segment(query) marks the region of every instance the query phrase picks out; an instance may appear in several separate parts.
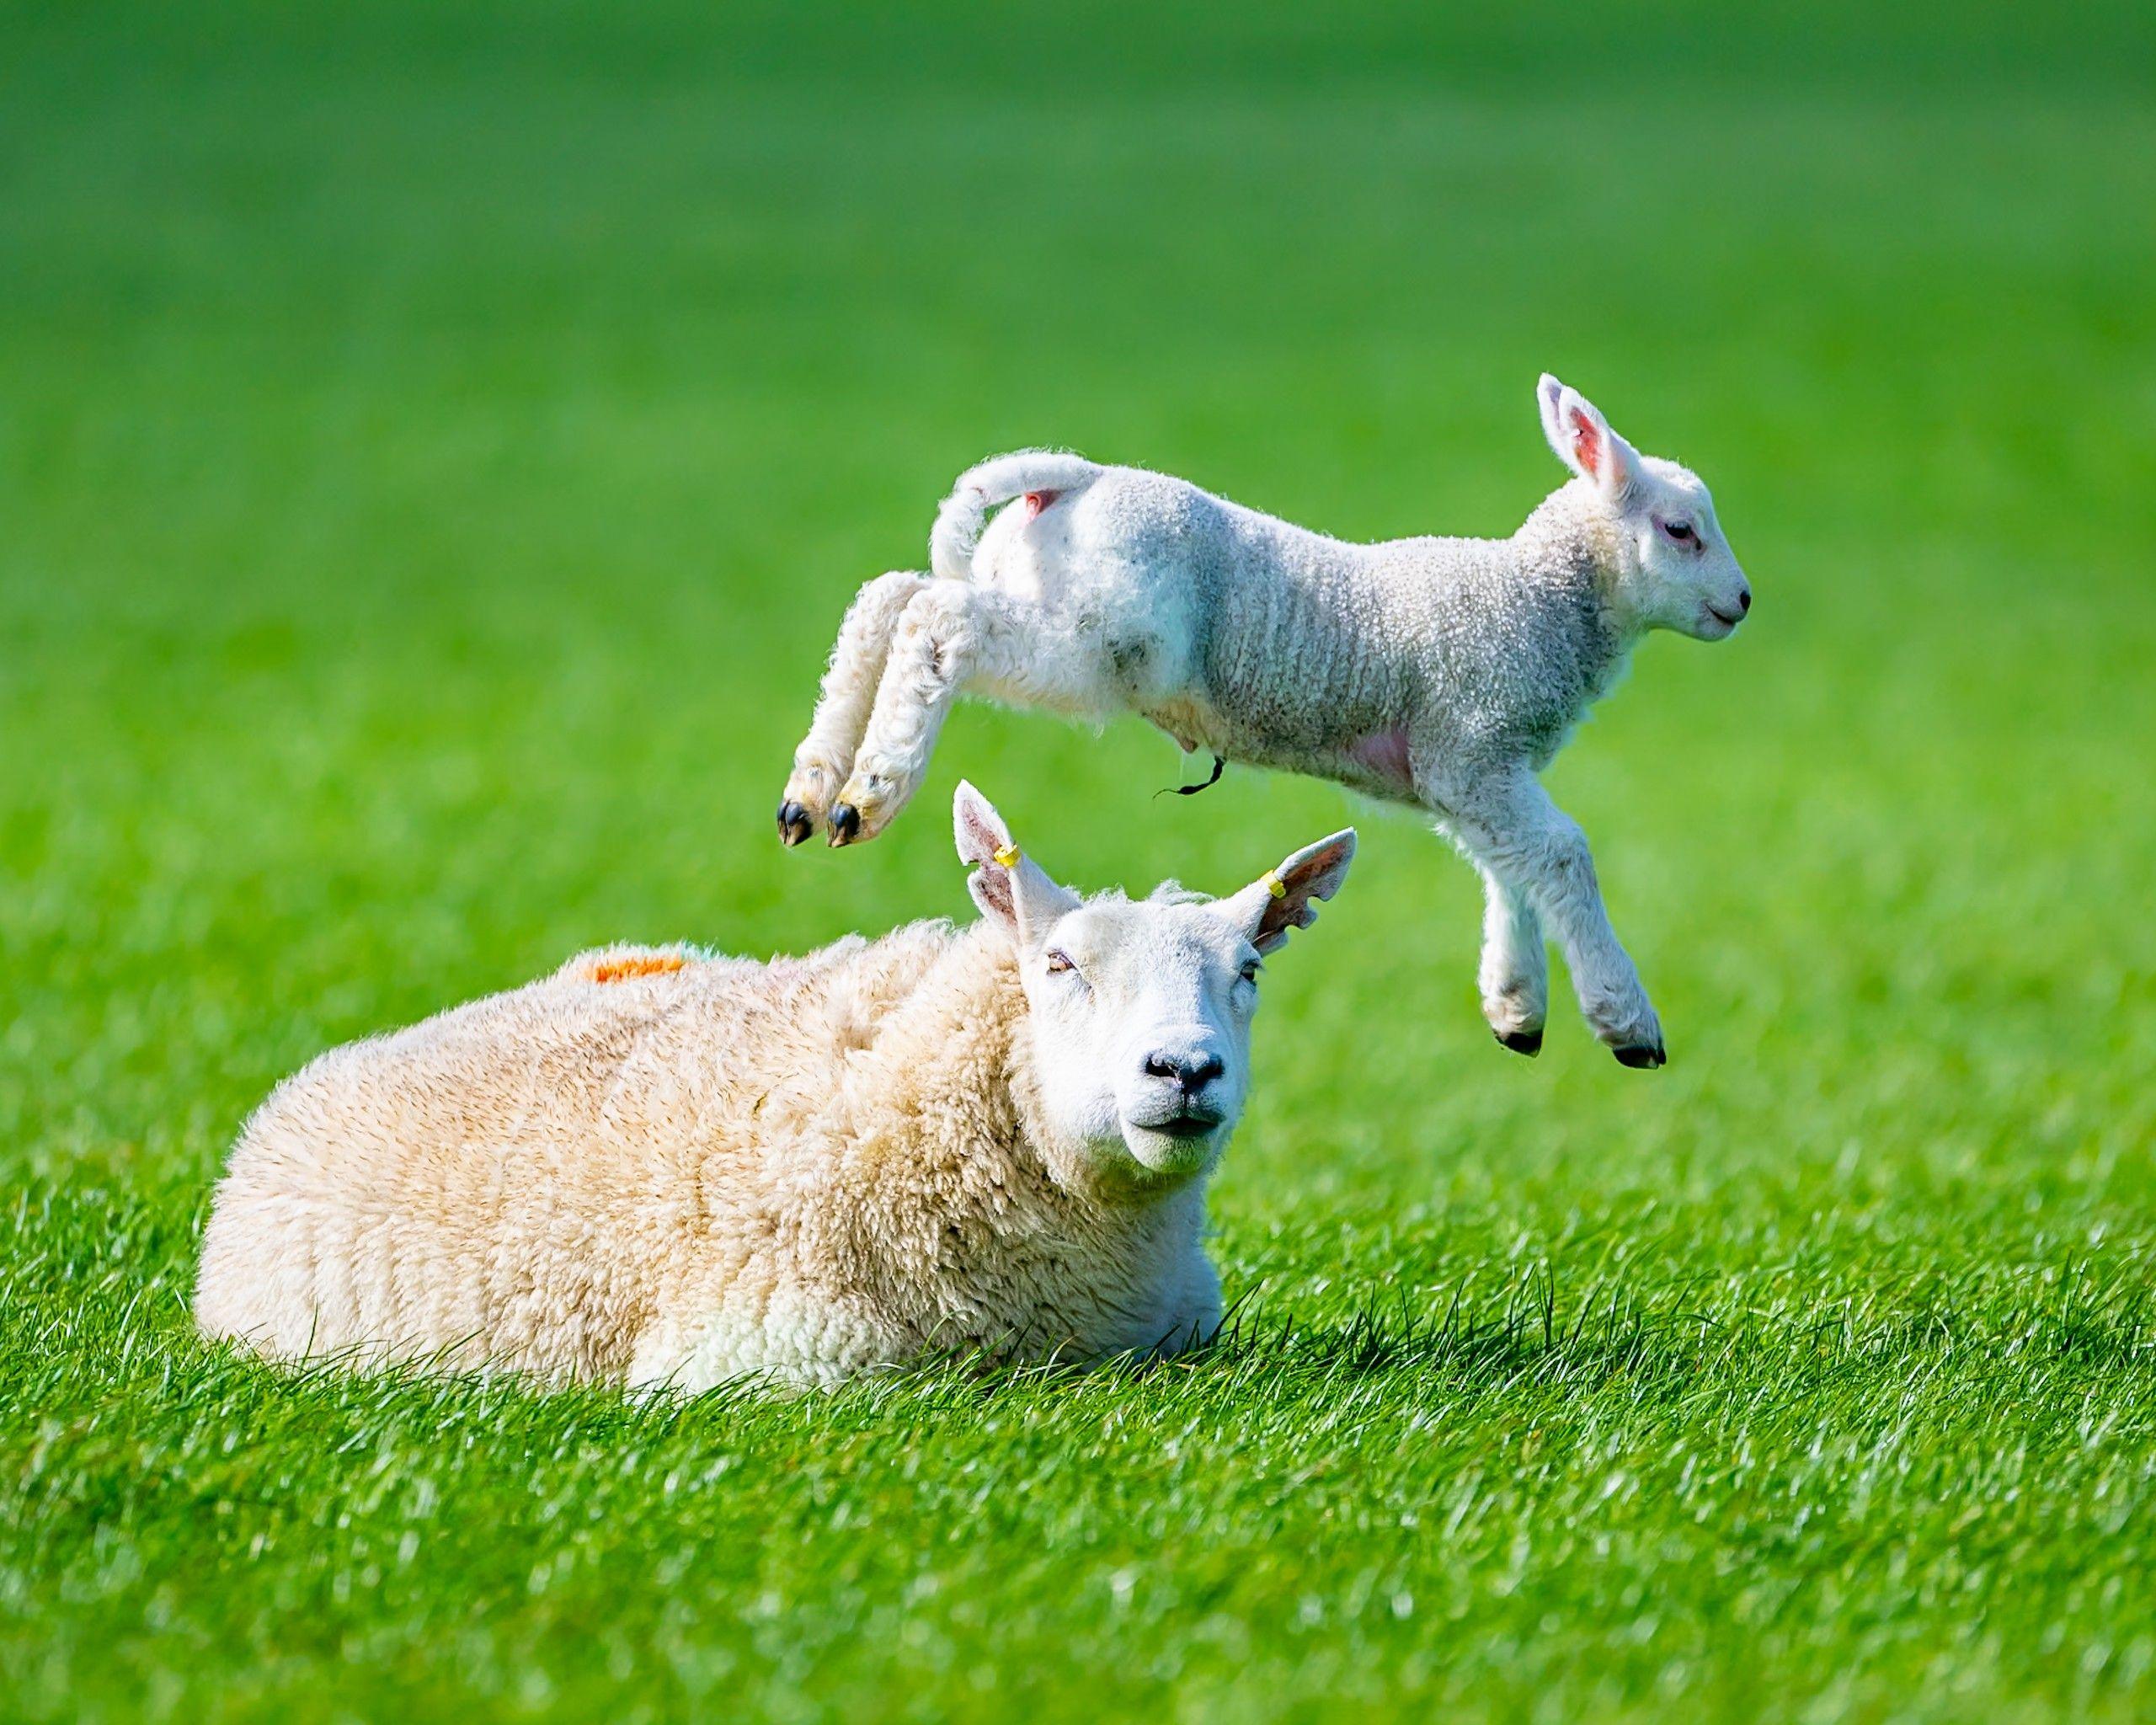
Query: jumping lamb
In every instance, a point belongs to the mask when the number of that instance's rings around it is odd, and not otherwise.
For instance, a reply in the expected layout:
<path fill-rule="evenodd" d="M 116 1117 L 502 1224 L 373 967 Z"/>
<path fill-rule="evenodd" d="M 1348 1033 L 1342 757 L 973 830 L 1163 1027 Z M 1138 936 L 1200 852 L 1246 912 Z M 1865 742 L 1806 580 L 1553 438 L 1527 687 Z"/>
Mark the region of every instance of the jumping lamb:
<path fill-rule="evenodd" d="M 1340 888 L 1355 850 L 1352 830 L 1308 846 L 1223 900 L 1166 885 L 1145 900 L 1075 895 L 1021 853 L 996 811 L 964 784 L 955 802 L 957 838 L 983 918 L 963 929 L 937 921 L 766 964 L 671 947 L 588 953 L 544 980 L 323 1055 L 278 1088 L 247 1124 L 217 1191 L 203 1247 L 195 1309 L 200 1328 L 280 1360 L 326 1359 L 697 1389 L 742 1379 L 803 1388 L 943 1353 L 1016 1363 L 1174 1353 L 1208 1342 L 1221 1322 L 1219 1284 L 1202 1246 L 1206 1183 L 1244 1108 L 1260 962 Z"/>
<path fill-rule="evenodd" d="M 948 706 L 963 692 L 1091 720 L 1135 711 L 1191 750 L 1329 779 L 1428 811 L 1483 874 L 1486 904 L 1480 980 L 1484 1015 L 1504 1046 L 1530 1056 L 1541 1049 L 1548 1001 L 1545 919 L 1562 949 L 1587 1022 L 1626 1066 L 1659 1067 L 1667 1057 L 1659 1019 L 1606 914 L 1585 836 L 1553 803 L 1536 777 L 1623 668 L 1636 640 L 1657 628 L 1710 641 L 1731 635 L 1753 601 L 1702 481 L 1682 466 L 1637 453 L 1582 396 L 1545 374 L 1537 392 L 1545 436 L 1575 478 L 1546 499 L 1509 539 L 1417 538 L 1348 544 L 1235 505 L 1172 477 L 1043 451 L 1001 457 L 962 474 L 934 525 L 931 575 L 894 571 L 867 584 L 847 613 L 777 814 L 782 838 L 792 846 L 825 825 L 834 846 L 874 837 L 917 791 Z"/>

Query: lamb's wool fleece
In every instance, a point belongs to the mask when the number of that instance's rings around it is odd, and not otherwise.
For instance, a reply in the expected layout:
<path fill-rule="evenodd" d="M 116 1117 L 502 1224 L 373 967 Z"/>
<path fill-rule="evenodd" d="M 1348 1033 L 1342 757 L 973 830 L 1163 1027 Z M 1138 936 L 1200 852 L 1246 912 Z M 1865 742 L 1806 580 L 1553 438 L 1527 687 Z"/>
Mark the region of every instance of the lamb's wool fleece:
<path fill-rule="evenodd" d="M 1544 921 L 1564 951 L 1585 1017 L 1626 1065 L 1661 1065 L 1666 1054 L 1659 1018 L 1608 919 L 1584 834 L 1550 799 L 1538 777 L 1650 628 L 1725 639 L 1749 609 L 1753 597 L 1696 474 L 1633 450 L 1586 399 L 1546 375 L 1537 387 L 1545 437 L 1574 475 L 1506 539 L 1426 537 L 1354 544 L 1235 503 L 1168 475 L 1044 451 L 998 457 L 960 475 L 931 533 L 934 578 L 898 571 L 867 584 L 842 625 L 814 716 L 777 810 L 781 837 L 798 845 L 824 827 L 835 846 L 874 838 L 922 783 L 944 714 L 962 692 L 1093 719 L 1139 713 L 1192 750 L 1321 777 L 1426 810 L 1479 868 L 1486 881 L 1483 1012 L 1502 1043 L 1527 1055 L 1540 1048 L 1549 991 Z"/>
<path fill-rule="evenodd" d="M 325 1055 L 277 1089 L 247 1126 L 218 1190 L 203 1250 L 195 1310 L 202 1328 L 280 1359 L 331 1355 L 698 1389 L 744 1375 L 804 1386 L 949 1348 L 1017 1359 L 1087 1359 L 1202 1339 L 1218 1326 L 1219 1286 L 1201 1247 L 1202 1179 L 1137 1203 L 1041 1139 L 1017 957 L 986 926 L 926 922 L 770 964 L 675 949 L 614 948 L 579 957 L 547 979 Z"/>
<path fill-rule="evenodd" d="M 997 517 L 977 553 L 975 579 L 990 590 L 1025 592 L 1065 576 L 1088 540 L 1108 539 L 1142 567 L 1175 574 L 1122 616 L 1107 597 L 1078 626 L 1107 633 L 1102 682 L 1077 708 L 1096 718 L 1128 703 L 1188 750 L 1208 749 L 1238 761 L 1331 778 L 1389 799 L 1419 801 L 1417 785 L 1520 760 L 1544 767 L 1619 670 L 1638 633 L 1615 601 L 1607 512 L 1586 480 L 1557 489 L 1510 540 L 1428 537 L 1369 544 L 1346 542 L 1217 497 L 1178 478 L 1113 467 L 1068 491 L 1036 522 L 1010 510 Z"/>

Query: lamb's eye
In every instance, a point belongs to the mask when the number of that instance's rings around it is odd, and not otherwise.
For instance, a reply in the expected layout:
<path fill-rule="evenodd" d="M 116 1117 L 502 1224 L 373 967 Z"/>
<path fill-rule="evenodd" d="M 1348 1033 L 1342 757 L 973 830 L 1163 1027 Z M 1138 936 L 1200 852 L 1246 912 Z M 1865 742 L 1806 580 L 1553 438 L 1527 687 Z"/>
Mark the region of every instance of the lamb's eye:
<path fill-rule="evenodd" d="M 1254 985 L 1257 980 L 1262 967 L 1259 962 L 1254 959 L 1242 965 L 1240 974 L 1242 980 Z"/>
<path fill-rule="evenodd" d="M 1045 969 L 1051 974 L 1075 971 L 1075 964 L 1067 953 L 1059 949 L 1053 949 L 1047 954 Z"/>
<path fill-rule="evenodd" d="M 1693 525 L 1685 521 L 1670 521 L 1662 523 L 1663 531 L 1673 541 L 1680 544 L 1688 545 L 1696 542 L 1697 536 Z"/>

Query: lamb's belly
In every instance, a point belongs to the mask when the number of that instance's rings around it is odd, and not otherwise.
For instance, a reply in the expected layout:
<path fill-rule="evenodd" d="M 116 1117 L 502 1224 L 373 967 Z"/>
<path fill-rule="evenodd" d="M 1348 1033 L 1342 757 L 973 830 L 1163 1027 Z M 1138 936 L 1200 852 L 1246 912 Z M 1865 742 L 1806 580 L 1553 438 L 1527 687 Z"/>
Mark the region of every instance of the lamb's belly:
<path fill-rule="evenodd" d="M 1230 761 L 1321 778 L 1388 800 L 1417 801 L 1409 727 L 1380 717 L 1347 718 L 1332 725 L 1315 713 L 1296 724 L 1279 726 L 1240 721 L 1209 702 L 1186 700 L 1164 704 L 1145 715 L 1187 750 L 1209 750 Z"/>

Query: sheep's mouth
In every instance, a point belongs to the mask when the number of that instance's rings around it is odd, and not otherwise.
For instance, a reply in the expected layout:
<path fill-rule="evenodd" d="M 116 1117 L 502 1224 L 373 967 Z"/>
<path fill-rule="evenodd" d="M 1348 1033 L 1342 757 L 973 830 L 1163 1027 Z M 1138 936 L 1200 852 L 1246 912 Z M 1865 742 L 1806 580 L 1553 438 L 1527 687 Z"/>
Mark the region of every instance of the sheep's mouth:
<path fill-rule="evenodd" d="M 1136 1123 L 1144 1130 L 1180 1140 L 1190 1140 L 1202 1137 L 1214 1131 L 1222 1124 L 1222 1116 L 1208 1113 L 1191 1111 L 1178 1114 L 1160 1121 Z"/>
<path fill-rule="evenodd" d="M 1734 615 L 1726 613 L 1709 602 L 1704 606 L 1705 613 L 1715 622 L 1722 625 L 1726 630 L 1733 632 L 1742 620 L 1742 615 L 1741 611 Z"/>

